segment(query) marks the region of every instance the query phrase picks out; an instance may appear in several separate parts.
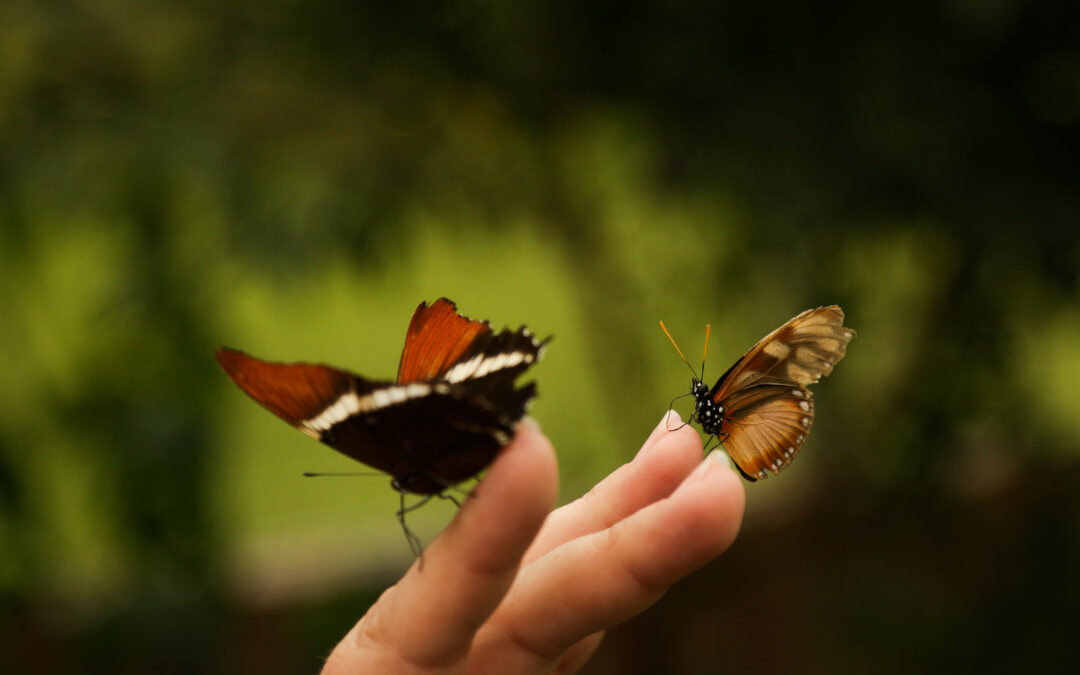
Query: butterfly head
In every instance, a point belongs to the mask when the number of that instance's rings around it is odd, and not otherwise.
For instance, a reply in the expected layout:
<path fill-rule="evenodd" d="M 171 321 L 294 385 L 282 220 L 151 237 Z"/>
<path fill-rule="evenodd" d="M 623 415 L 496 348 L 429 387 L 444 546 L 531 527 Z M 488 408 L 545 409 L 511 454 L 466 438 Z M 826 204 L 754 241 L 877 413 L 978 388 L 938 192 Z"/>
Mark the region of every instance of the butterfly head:
<path fill-rule="evenodd" d="M 712 393 L 707 385 L 695 377 L 692 381 L 691 395 L 695 398 L 695 416 L 701 418 L 706 416 L 719 415 L 723 409 L 713 399 Z"/>
<path fill-rule="evenodd" d="M 708 398 L 709 390 L 707 386 L 700 380 L 696 378 L 692 378 L 691 394 L 699 401 L 704 398 Z"/>

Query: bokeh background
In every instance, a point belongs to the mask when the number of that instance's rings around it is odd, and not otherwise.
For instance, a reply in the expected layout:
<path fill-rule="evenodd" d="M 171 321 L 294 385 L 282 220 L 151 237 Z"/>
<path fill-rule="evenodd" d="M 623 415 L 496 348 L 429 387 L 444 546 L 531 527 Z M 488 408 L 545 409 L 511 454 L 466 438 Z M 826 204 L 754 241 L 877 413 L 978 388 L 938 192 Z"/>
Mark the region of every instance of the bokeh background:
<path fill-rule="evenodd" d="M 709 371 L 714 377 L 764 334 L 804 308 L 839 302 L 859 335 L 833 376 L 816 387 L 819 417 L 801 459 L 781 477 L 749 486 L 745 528 L 731 551 L 676 587 L 650 611 L 611 632 L 585 673 L 1075 672 L 1080 587 L 1080 6 L 1067 0 L 907 2 L 448 2 L 444 3 L 7 1 L 0 5 L 0 670 L 7 672 L 316 672 L 328 650 L 411 560 L 385 477 L 302 479 L 301 471 L 352 470 L 354 464 L 292 430 L 246 399 L 217 368 L 212 352 L 225 343 L 270 359 L 327 361 L 373 377 L 393 375 L 409 316 L 419 300 L 450 296 L 466 314 L 556 337 L 535 375 L 542 391 L 534 413 L 559 450 L 563 501 L 571 500 L 632 455 L 689 377 L 656 324 L 663 318 L 690 355 L 700 351 L 704 324 L 713 325 Z M 453 514 L 445 505 L 428 506 L 412 522 L 428 542 Z"/>

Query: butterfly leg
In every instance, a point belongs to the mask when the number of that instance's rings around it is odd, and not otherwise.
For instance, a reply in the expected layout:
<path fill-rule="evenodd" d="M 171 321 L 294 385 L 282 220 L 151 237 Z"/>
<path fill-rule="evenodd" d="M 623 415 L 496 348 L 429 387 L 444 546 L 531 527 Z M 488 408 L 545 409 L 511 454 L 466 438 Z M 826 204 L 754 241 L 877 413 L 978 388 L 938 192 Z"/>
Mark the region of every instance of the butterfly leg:
<path fill-rule="evenodd" d="M 462 505 L 460 501 L 452 495 L 444 492 L 445 493 L 438 493 L 436 496 L 442 499 L 451 501 L 456 507 L 460 509 Z"/>
<path fill-rule="evenodd" d="M 720 433 L 709 437 L 709 438 L 706 442 L 704 450 L 707 455 L 711 450 L 721 446 L 726 441 L 730 434 Z M 714 441 L 716 441 L 716 445 L 711 448 L 709 446 Z"/>
<path fill-rule="evenodd" d="M 461 508 L 461 502 L 450 494 L 447 494 L 447 491 L 451 491 L 456 492 L 466 498 L 474 497 L 476 492 L 476 485 L 471 489 L 466 491 L 455 484 L 450 483 L 436 476 L 426 476 L 431 480 L 441 485 L 444 491 L 433 495 L 443 499 L 451 500 L 458 508 Z M 473 476 L 477 481 L 477 486 L 479 483 L 478 476 Z"/>
<path fill-rule="evenodd" d="M 674 397 L 669 404 L 669 408 L 665 417 L 665 426 L 673 409 L 674 403 L 678 399 L 694 395 L 691 391 L 690 393 L 679 395 Z M 685 422 L 679 427 L 675 429 L 670 429 L 670 427 L 666 428 L 669 432 L 676 431 L 680 429 L 694 419 L 692 414 L 691 419 Z"/>
<path fill-rule="evenodd" d="M 400 499 L 400 507 L 396 514 L 410 547 L 415 557 L 422 559 L 422 554 L 423 550 L 422 543 L 415 533 L 410 530 L 405 521 L 406 514 L 419 508 L 432 499 L 432 495 L 428 495 L 415 504 L 406 507 L 405 502 L 405 492 L 399 493 Z"/>
<path fill-rule="evenodd" d="M 479 479 L 475 476 L 474 478 L 477 482 L 468 490 L 464 490 L 457 485 L 447 485 L 447 490 L 452 490 L 467 499 L 475 496 L 477 487 L 479 484 Z M 449 495 L 439 495 L 452 500 L 460 508 L 461 504 L 455 499 Z"/>

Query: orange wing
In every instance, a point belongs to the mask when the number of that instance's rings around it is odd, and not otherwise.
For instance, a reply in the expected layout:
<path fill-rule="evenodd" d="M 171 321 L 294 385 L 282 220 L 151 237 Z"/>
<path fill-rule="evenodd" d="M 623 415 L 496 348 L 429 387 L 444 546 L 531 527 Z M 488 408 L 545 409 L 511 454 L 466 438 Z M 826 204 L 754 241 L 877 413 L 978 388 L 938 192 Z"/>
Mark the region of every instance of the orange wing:
<path fill-rule="evenodd" d="M 853 330 L 843 326 L 844 313 L 837 305 L 804 311 L 762 339 L 729 370 L 714 386 L 712 396 L 718 403 L 737 390 L 758 383 L 790 384 L 804 387 L 817 382 L 831 373 L 833 368 L 845 355 L 847 345 L 855 334 Z"/>
<path fill-rule="evenodd" d="M 814 419 L 814 404 L 807 386 L 830 374 L 833 368 L 845 355 L 847 346 L 856 332 L 843 326 L 844 312 L 834 305 L 804 311 L 761 340 L 722 377 L 713 388 L 712 397 L 724 409 L 721 431 L 725 448 L 745 476 L 751 480 L 767 477 L 769 471 L 777 473 L 789 464 L 802 448 Z"/>
<path fill-rule="evenodd" d="M 295 426 L 316 417 L 356 386 L 356 378 L 349 373 L 329 367 L 304 363 L 288 364 L 263 361 L 236 350 L 228 348 L 220 348 L 216 355 L 219 362 L 231 379 L 253 399 L 282 419 Z"/>
<path fill-rule="evenodd" d="M 724 420 L 721 426 L 721 434 L 727 437 L 723 443 L 726 451 L 744 475 L 751 480 L 766 478 L 769 472 L 777 473 L 792 462 L 803 446 L 814 420 L 814 405 L 810 391 L 799 386 L 775 385 L 760 385 L 737 391 L 726 400 L 724 406 Z"/>
<path fill-rule="evenodd" d="M 446 298 L 441 298 L 430 305 L 422 301 L 415 311 L 409 326 L 399 366 L 397 381 L 400 384 L 431 379 L 445 372 L 468 352 L 482 336 L 491 334 L 491 329 L 487 321 L 472 320 L 459 314 L 454 303 Z"/>

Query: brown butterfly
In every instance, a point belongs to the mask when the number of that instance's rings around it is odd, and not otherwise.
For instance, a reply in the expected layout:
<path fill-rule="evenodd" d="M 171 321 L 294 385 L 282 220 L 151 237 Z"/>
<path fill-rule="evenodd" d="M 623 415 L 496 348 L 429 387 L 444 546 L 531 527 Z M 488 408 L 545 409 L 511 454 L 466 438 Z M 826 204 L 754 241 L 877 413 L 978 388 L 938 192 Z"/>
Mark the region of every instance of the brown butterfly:
<path fill-rule="evenodd" d="M 695 409 L 687 423 L 697 421 L 707 435 L 718 438 L 744 478 L 751 481 L 767 478 L 770 471 L 776 474 L 791 463 L 802 447 L 813 423 L 815 411 L 812 394 L 807 387 L 831 373 L 833 368 L 844 356 L 855 331 L 843 326 L 844 314 L 839 306 L 833 305 L 804 311 L 762 339 L 723 374 L 710 390 L 687 363 L 694 375 L 690 394 L 696 399 Z M 685 362 L 685 358 L 661 321 L 661 326 Z"/>
<path fill-rule="evenodd" d="M 494 332 L 487 321 L 473 320 L 459 314 L 454 303 L 442 297 L 430 305 L 423 301 L 416 309 L 409 325 L 396 381 L 372 380 L 335 367 L 317 364 L 267 362 L 230 348 L 221 348 L 216 356 L 223 369 L 243 391 L 265 408 L 309 436 L 358 461 L 392 476 L 391 486 L 401 494 L 401 506 L 397 515 L 417 556 L 420 544 L 404 524 L 404 515 L 434 496 L 455 500 L 444 491 L 484 470 L 509 441 L 537 390 L 534 382 L 518 387 L 515 380 L 540 358 L 547 340 L 539 341 L 525 328 Z M 424 496 L 420 502 L 406 508 L 403 497 L 407 493 Z"/>

